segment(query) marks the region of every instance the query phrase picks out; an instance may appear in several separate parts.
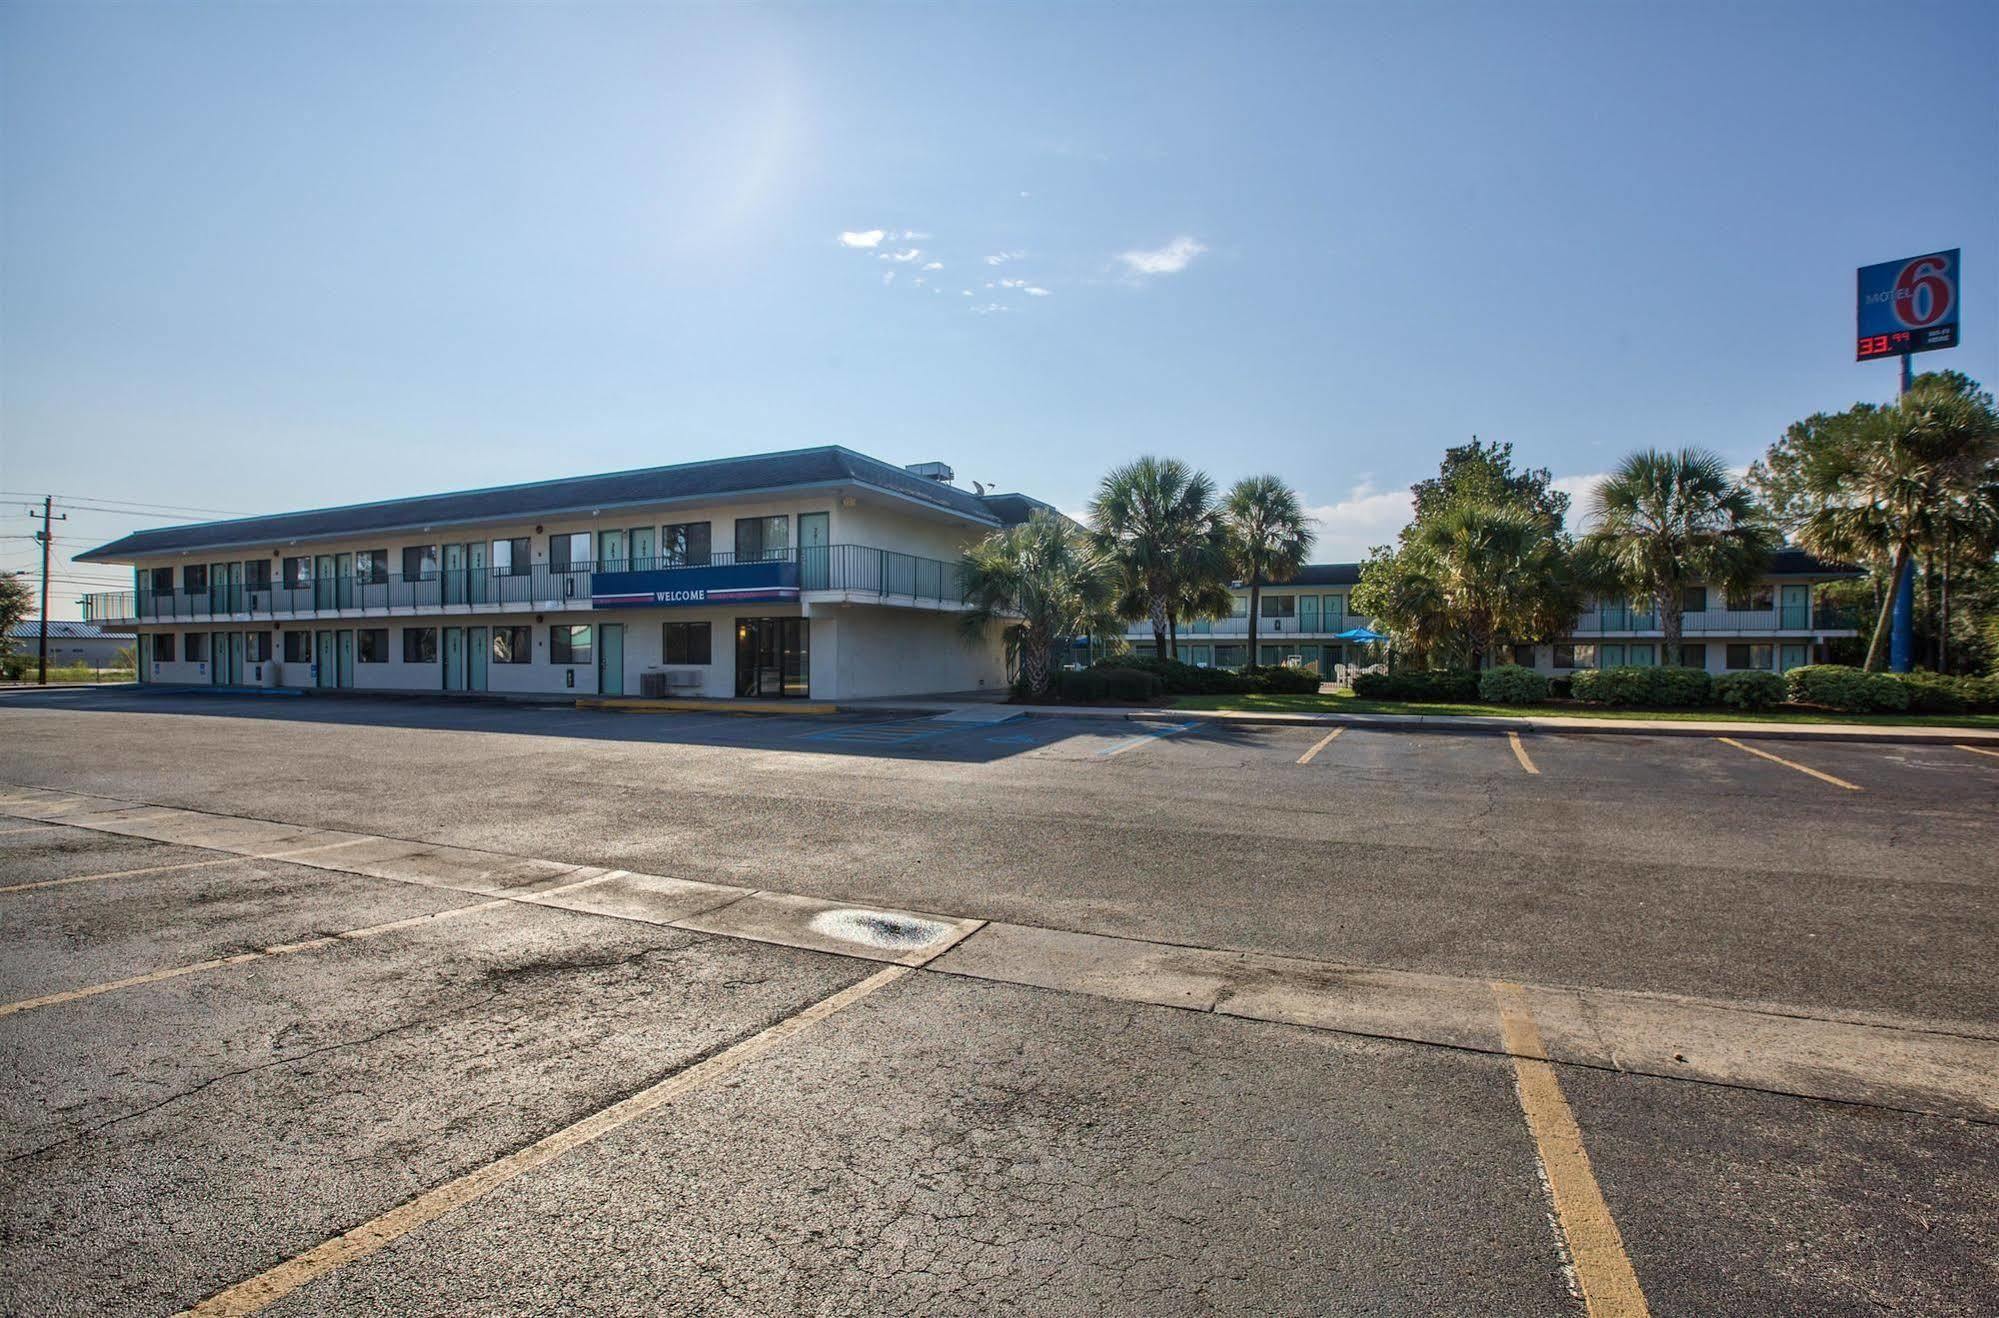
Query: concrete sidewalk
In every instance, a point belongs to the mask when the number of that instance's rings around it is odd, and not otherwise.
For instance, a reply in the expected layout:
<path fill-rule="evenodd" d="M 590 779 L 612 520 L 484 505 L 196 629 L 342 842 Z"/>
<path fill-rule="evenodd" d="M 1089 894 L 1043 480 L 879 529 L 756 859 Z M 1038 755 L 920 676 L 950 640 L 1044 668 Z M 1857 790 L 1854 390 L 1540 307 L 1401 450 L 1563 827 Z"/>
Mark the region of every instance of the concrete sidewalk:
<path fill-rule="evenodd" d="M 1124 721 L 1209 722 L 1234 725 L 1323 726 L 1347 725 L 1493 734 L 1520 732 L 1699 737 L 1730 736 L 1740 738 L 1867 742 L 1931 742 L 1984 744 L 1999 750 L 1999 730 L 1962 727 L 1836 723 L 1774 723 L 1745 721 L 1575 717 L 1554 715 L 1511 717 L 1376 713 L 1209 711 L 1163 708 L 1044 705 L 997 705 L 1021 717 L 1098 719 Z M 884 699 L 839 703 L 841 711 L 951 715 L 971 710 L 992 711 L 993 703 Z"/>

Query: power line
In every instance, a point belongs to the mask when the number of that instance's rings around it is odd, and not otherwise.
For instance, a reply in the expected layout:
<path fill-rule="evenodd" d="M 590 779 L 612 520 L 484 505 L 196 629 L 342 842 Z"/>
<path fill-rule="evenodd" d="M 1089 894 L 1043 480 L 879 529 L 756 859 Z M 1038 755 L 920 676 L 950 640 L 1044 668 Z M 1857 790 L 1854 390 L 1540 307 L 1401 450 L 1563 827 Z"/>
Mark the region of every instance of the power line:
<path fill-rule="evenodd" d="M 147 509 L 177 514 L 202 513 L 224 516 L 246 516 L 238 511 L 198 507 L 171 505 L 153 501 L 137 501 L 108 496 L 95 495 L 83 496 L 0 490 L 0 497 L 42 498 L 46 497 L 82 503 L 123 505 L 132 508 Z"/>

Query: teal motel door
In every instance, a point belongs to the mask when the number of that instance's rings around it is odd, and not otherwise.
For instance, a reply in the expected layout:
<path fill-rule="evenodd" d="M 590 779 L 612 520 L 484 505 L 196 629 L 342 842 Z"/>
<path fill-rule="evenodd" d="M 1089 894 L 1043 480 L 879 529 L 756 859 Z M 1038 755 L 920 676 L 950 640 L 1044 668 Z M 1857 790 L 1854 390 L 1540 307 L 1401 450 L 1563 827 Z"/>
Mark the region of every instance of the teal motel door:
<path fill-rule="evenodd" d="M 475 604 L 487 602 L 491 596 L 491 582 L 488 558 L 490 548 L 485 541 L 469 543 L 466 547 L 467 564 L 466 568 L 468 600 Z"/>
<path fill-rule="evenodd" d="M 608 530 L 599 533 L 596 566 L 598 570 L 614 572 L 627 570 L 625 532 L 621 530 Z"/>
<path fill-rule="evenodd" d="M 135 680 L 144 683 L 152 680 L 154 635 L 141 632 L 137 639 L 136 666 Z"/>
<path fill-rule="evenodd" d="M 1780 627 L 1786 630 L 1804 630 L 1810 628 L 1810 590 L 1808 585 L 1787 585 L 1781 586 L 1780 601 Z"/>
<path fill-rule="evenodd" d="M 228 681 L 230 685 L 242 684 L 245 664 L 246 646 L 245 634 L 239 631 L 227 633 L 229 661 Z"/>
<path fill-rule="evenodd" d="M 442 630 L 443 689 L 447 691 L 461 691 L 466 689 L 466 661 L 464 628 L 447 627 Z"/>
<path fill-rule="evenodd" d="M 331 555 L 320 555 L 315 558 L 313 584 L 313 602 L 315 610 L 332 610 L 335 606 L 335 558 Z M 323 652 L 330 656 L 331 650 L 330 644 Z M 322 633 L 330 637 L 331 633 Z"/>
<path fill-rule="evenodd" d="M 603 624 L 598 627 L 598 692 L 603 695 L 620 696 L 624 694 L 624 648 L 625 626 L 621 624 Z"/>
<path fill-rule="evenodd" d="M 490 643 L 488 627 L 474 627 L 466 629 L 466 688 L 471 691 L 482 692 L 488 690 L 487 671 Z"/>
<path fill-rule="evenodd" d="M 629 529 L 628 535 L 628 548 L 631 569 L 637 571 L 651 570 L 656 567 L 656 529 L 649 526 Z"/>
<path fill-rule="evenodd" d="M 830 587 L 829 513 L 817 512 L 798 515 L 800 586 L 802 590 L 824 590 Z"/>
<path fill-rule="evenodd" d="M 442 545 L 442 597 L 446 605 L 466 604 L 469 596 L 466 578 L 467 557 L 465 544 L 459 543 Z"/>
<path fill-rule="evenodd" d="M 337 651 L 336 685 L 342 688 L 350 688 L 354 687 L 355 635 L 352 630 L 342 629 L 337 634 Z"/>
<path fill-rule="evenodd" d="M 335 597 L 336 606 L 341 609 L 354 608 L 354 565 L 352 553 L 336 554 L 334 559 Z M 342 634 L 348 637 L 351 645 L 351 632 Z"/>
<path fill-rule="evenodd" d="M 209 676 L 211 685 L 226 685 L 227 649 L 227 633 L 215 632 L 209 635 Z"/>
<path fill-rule="evenodd" d="M 327 630 L 317 632 L 315 637 L 314 654 L 316 659 L 315 670 L 315 683 L 317 687 L 328 688 L 336 685 L 338 672 L 334 632 Z"/>
<path fill-rule="evenodd" d="M 1809 646 L 1802 643 L 1785 643 L 1779 646 L 1779 657 L 1778 668 L 1779 672 L 1786 672 L 1793 668 L 1805 666 L 1809 659 Z"/>

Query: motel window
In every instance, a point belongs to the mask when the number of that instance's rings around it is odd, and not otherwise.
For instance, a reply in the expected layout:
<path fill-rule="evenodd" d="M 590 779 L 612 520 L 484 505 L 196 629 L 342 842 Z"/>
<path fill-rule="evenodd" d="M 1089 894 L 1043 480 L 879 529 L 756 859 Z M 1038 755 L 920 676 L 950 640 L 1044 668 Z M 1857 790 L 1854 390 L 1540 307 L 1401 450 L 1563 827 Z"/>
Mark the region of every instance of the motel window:
<path fill-rule="evenodd" d="M 1238 644 L 1215 646 L 1215 662 L 1217 667 L 1235 669 L 1245 665 L 1247 654 L 1247 646 Z"/>
<path fill-rule="evenodd" d="M 592 561 L 592 536 L 587 532 L 553 534 L 549 538 L 549 565 L 552 572 L 587 571 Z"/>
<path fill-rule="evenodd" d="M 358 650 L 357 659 L 359 663 L 375 664 L 388 662 L 389 651 L 388 640 L 388 632 L 386 628 L 362 629 L 356 633 Z"/>
<path fill-rule="evenodd" d="M 155 594 L 171 594 L 173 587 L 172 579 L 173 569 L 169 567 L 150 569 L 150 589 Z"/>
<path fill-rule="evenodd" d="M 1231 617 L 1244 618 L 1248 617 L 1248 600 L 1247 595 L 1231 595 Z"/>
<path fill-rule="evenodd" d="M 663 664 L 706 665 L 711 664 L 711 623 L 706 621 L 690 622 L 668 622 L 663 624 Z"/>
<path fill-rule="evenodd" d="M 403 653 L 403 662 L 414 664 L 428 664 L 437 662 L 437 629 L 406 627 L 402 629 Z"/>
<path fill-rule="evenodd" d="M 362 584 L 385 584 L 388 579 L 389 557 L 385 547 L 356 552 L 354 556 L 354 578 Z"/>
<path fill-rule="evenodd" d="M 1759 585 L 1747 591 L 1729 591 L 1727 598 L 1727 608 L 1732 611 L 1767 611 L 1774 607 L 1774 596 L 1772 588 L 1767 585 Z"/>
<path fill-rule="evenodd" d="M 176 633 L 164 632 L 153 635 L 153 656 L 156 663 L 170 663 L 175 661 Z"/>
<path fill-rule="evenodd" d="M 1267 667 L 1281 666 L 1287 656 L 1287 647 L 1280 645 L 1261 645 L 1260 650 L 1261 657 L 1260 664 Z"/>
<path fill-rule="evenodd" d="M 496 576 L 509 576 L 528 575 L 531 567 L 530 539 L 526 537 L 494 540 L 491 544 L 491 573 Z"/>
<path fill-rule="evenodd" d="M 208 586 L 208 569 L 206 565 L 190 564 L 183 567 L 183 590 L 189 594 L 197 594 L 206 593 Z"/>
<path fill-rule="evenodd" d="M 1296 597 L 1292 595 L 1274 595 L 1266 594 L 1261 597 L 1261 616 L 1266 619 L 1289 619 L 1296 617 Z"/>
<path fill-rule="evenodd" d="M 670 524 L 663 527 L 660 547 L 663 563 L 668 566 L 703 566 L 711 563 L 711 524 L 706 522 L 680 524 Z"/>
<path fill-rule="evenodd" d="M 283 632 L 283 658 L 285 663 L 309 663 L 312 658 L 312 634 L 308 631 L 295 631 Z"/>
<path fill-rule="evenodd" d="M 308 588 L 312 579 L 312 561 L 310 557 L 288 557 L 282 560 L 281 573 L 284 586 L 288 589 Z"/>
<path fill-rule="evenodd" d="M 244 562 L 244 584 L 247 589 L 253 591 L 268 591 L 271 587 L 271 562 L 267 559 L 252 559 Z"/>
<path fill-rule="evenodd" d="M 1553 668 L 1560 669 L 1594 668 L 1597 663 L 1597 647 L 1592 644 L 1558 644 L 1553 647 Z"/>
<path fill-rule="evenodd" d="M 209 634 L 201 632 L 191 632 L 186 634 L 185 656 L 187 662 L 207 662 L 209 655 Z"/>
<path fill-rule="evenodd" d="M 1705 669 L 1707 660 L 1705 643 L 1684 643 L 1679 648 L 1678 664 L 1683 667 Z"/>
<path fill-rule="evenodd" d="M 402 574 L 405 581 L 429 580 L 438 576 L 438 547 L 434 545 L 404 547 L 401 552 Z"/>
<path fill-rule="evenodd" d="M 735 559 L 739 563 L 787 559 L 789 557 L 790 539 L 790 523 L 788 514 L 756 518 L 738 518 L 735 523 Z"/>
<path fill-rule="evenodd" d="M 1511 648 L 1511 662 L 1517 665 L 1527 667 L 1533 667 L 1536 662 L 1536 648 L 1532 645 L 1515 644 Z"/>
<path fill-rule="evenodd" d="M 270 662 L 272 656 L 272 644 L 270 632 L 252 631 L 245 635 L 245 662 L 256 663 Z"/>
<path fill-rule="evenodd" d="M 1690 586 L 1684 588 L 1682 594 L 1682 612 L 1687 613 L 1696 613 L 1705 612 L 1708 607 L 1708 595 L 1707 588 L 1703 586 Z"/>
<path fill-rule="evenodd" d="M 1635 643 L 1629 646 L 1626 662 L 1629 666 L 1647 667 L 1654 666 L 1655 654 L 1655 647 L 1648 643 Z"/>
<path fill-rule="evenodd" d="M 1773 666 L 1773 646 L 1769 644 L 1731 643 L 1726 646 L 1726 667 L 1730 670 L 1770 670 Z"/>
<path fill-rule="evenodd" d="M 526 664 L 532 661 L 533 644 L 531 626 L 503 626 L 494 628 L 491 643 L 491 656 L 494 663 L 503 664 Z"/>
<path fill-rule="evenodd" d="M 588 665 L 593 661 L 592 646 L 592 626 L 587 624 L 570 624 L 550 626 L 550 645 L 551 663 L 559 665 Z"/>

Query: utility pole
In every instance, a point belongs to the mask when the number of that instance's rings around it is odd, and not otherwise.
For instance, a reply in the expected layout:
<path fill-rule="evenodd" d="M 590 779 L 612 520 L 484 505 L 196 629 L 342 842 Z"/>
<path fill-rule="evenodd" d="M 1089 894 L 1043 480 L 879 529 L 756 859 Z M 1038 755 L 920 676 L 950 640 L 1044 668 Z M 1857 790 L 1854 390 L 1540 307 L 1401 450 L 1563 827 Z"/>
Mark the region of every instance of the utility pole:
<path fill-rule="evenodd" d="M 66 515 L 54 515 L 52 511 L 52 496 L 45 496 L 43 511 L 39 514 L 44 526 L 35 534 L 41 545 L 40 630 L 38 644 L 38 683 L 45 686 L 47 681 L 48 622 L 48 596 L 53 520 L 66 520 Z M 30 517 L 36 516 L 30 509 Z"/>

